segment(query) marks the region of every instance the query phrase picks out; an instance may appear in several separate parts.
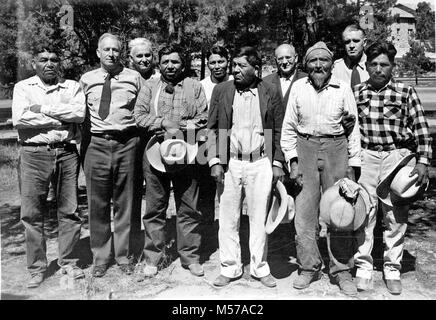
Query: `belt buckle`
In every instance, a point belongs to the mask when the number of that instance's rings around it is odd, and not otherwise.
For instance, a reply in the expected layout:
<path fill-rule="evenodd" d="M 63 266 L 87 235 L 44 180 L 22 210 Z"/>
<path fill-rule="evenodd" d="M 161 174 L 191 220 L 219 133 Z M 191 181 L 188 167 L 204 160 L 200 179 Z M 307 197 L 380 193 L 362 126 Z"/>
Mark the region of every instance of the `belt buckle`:
<path fill-rule="evenodd" d="M 109 134 L 105 134 L 104 133 L 103 138 L 107 140 L 111 140 L 111 137 L 113 137 Z"/>
<path fill-rule="evenodd" d="M 379 152 L 383 151 L 383 146 L 381 145 L 377 145 L 376 147 L 378 152 Z"/>

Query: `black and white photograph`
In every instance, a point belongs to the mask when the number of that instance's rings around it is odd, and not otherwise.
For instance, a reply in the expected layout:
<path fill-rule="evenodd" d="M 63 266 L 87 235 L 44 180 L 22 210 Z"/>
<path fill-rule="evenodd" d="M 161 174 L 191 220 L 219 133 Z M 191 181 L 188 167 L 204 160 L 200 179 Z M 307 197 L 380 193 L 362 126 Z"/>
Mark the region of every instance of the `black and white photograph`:
<path fill-rule="evenodd" d="M 128 300 L 167 301 L 161 318 L 213 319 L 224 316 L 263 318 L 274 311 L 269 302 L 297 300 L 399 301 L 436 299 L 436 95 L 435 0 L 0 0 L 0 146 L 1 300 Z"/>

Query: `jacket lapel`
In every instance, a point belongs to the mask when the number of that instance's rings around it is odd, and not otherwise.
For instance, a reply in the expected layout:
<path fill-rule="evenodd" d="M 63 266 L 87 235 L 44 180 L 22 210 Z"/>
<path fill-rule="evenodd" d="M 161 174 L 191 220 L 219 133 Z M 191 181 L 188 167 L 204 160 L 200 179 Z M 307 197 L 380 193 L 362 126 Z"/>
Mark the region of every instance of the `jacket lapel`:
<path fill-rule="evenodd" d="M 230 84 L 228 90 L 225 90 L 224 99 L 223 103 L 224 101 L 225 112 L 227 120 L 227 124 L 228 123 L 230 127 L 232 123 L 232 109 L 235 92 L 236 91 L 235 87 L 233 83 Z"/>
<path fill-rule="evenodd" d="M 265 127 L 266 121 L 267 105 L 269 97 L 268 93 L 265 89 L 262 82 L 261 81 L 258 85 L 258 89 L 259 101 L 260 110 L 262 118 L 262 123 L 264 129 Z"/>

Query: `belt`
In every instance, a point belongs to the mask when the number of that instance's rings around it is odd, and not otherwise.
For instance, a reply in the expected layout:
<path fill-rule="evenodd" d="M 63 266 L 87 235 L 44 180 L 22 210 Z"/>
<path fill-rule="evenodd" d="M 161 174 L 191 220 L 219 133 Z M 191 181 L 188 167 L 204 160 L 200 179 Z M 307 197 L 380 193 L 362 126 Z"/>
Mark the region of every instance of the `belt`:
<path fill-rule="evenodd" d="M 46 147 L 51 149 L 64 148 L 75 147 L 76 145 L 69 142 L 64 142 L 48 143 L 50 144 L 44 143 L 39 143 L 25 142 L 21 142 L 20 145 L 26 147 L 24 146 L 37 147 L 41 147 L 39 146 Z"/>
<path fill-rule="evenodd" d="M 94 136 L 106 139 L 107 140 L 119 140 L 128 139 L 139 134 L 139 132 L 136 127 L 132 129 L 118 130 L 105 131 L 100 133 L 96 133 L 92 132 L 91 135 Z"/>
<path fill-rule="evenodd" d="M 325 139 L 342 139 L 346 138 L 346 136 L 345 134 L 333 135 L 316 135 L 318 136 L 301 133 L 298 133 L 298 134 L 301 138 L 308 139 L 316 140 Z"/>
<path fill-rule="evenodd" d="M 263 158 L 267 156 L 266 155 L 264 152 L 260 153 L 256 152 L 251 152 L 253 153 L 230 153 L 230 158 L 242 161 L 245 161 L 254 162 Z"/>

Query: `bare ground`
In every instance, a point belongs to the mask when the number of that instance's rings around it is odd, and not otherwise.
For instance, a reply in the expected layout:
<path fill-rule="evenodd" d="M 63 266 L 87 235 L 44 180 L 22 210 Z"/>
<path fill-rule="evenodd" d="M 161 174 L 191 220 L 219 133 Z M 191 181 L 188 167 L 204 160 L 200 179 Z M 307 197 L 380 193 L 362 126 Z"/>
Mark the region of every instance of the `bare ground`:
<path fill-rule="evenodd" d="M 268 258 L 273 276 L 277 279 L 277 287 L 273 289 L 266 288 L 250 277 L 248 272 L 247 221 L 242 218 L 241 237 L 245 267 L 244 277 L 221 289 L 216 289 L 211 284 L 219 272 L 219 263 L 217 247 L 217 222 L 206 226 L 204 232 L 205 245 L 203 252 L 205 275 L 202 279 L 191 276 L 189 272 L 181 267 L 179 259 L 174 256 L 174 242 L 168 244 L 168 259 L 155 279 L 143 279 L 139 264 L 134 275 L 128 276 L 123 275 L 116 265 L 112 266 L 104 278 L 95 278 L 91 276 L 91 268 L 92 258 L 89 247 L 89 233 L 86 218 L 86 199 L 83 181 L 80 187 L 80 210 L 85 221 L 80 242 L 77 248 L 81 266 L 86 274 L 86 278 L 73 282 L 61 274 L 57 267 L 57 233 L 54 209 L 50 211 L 46 226 L 48 259 L 50 264 L 47 278 L 38 289 L 27 289 L 26 285 L 29 277 L 26 267 L 25 242 L 23 228 L 19 218 L 20 205 L 17 187 L 0 190 L 1 247 L 1 299 L 52 299 L 56 300 L 147 299 L 163 299 L 167 300 L 192 299 L 242 300 L 263 299 L 273 300 L 326 299 L 386 300 L 419 299 L 436 299 L 436 186 L 434 170 L 432 182 L 424 198 L 415 202 L 410 211 L 409 226 L 405 241 L 405 250 L 403 260 L 403 293 L 399 296 L 390 295 L 386 290 L 382 277 L 382 248 L 381 227 L 377 228 L 375 248 L 373 253 L 376 269 L 373 289 L 359 294 L 356 298 L 349 298 L 340 293 L 339 288 L 330 282 L 326 268 L 321 280 L 314 283 L 307 289 L 299 291 L 292 288 L 292 282 L 297 273 L 294 233 L 291 224 L 283 224 L 269 237 L 269 253 Z M 328 257 L 324 239 L 320 239 L 320 248 L 327 267 Z M 174 238 L 174 232 L 169 228 L 169 239 Z M 172 227 L 174 221 L 170 219 L 168 224 Z"/>

